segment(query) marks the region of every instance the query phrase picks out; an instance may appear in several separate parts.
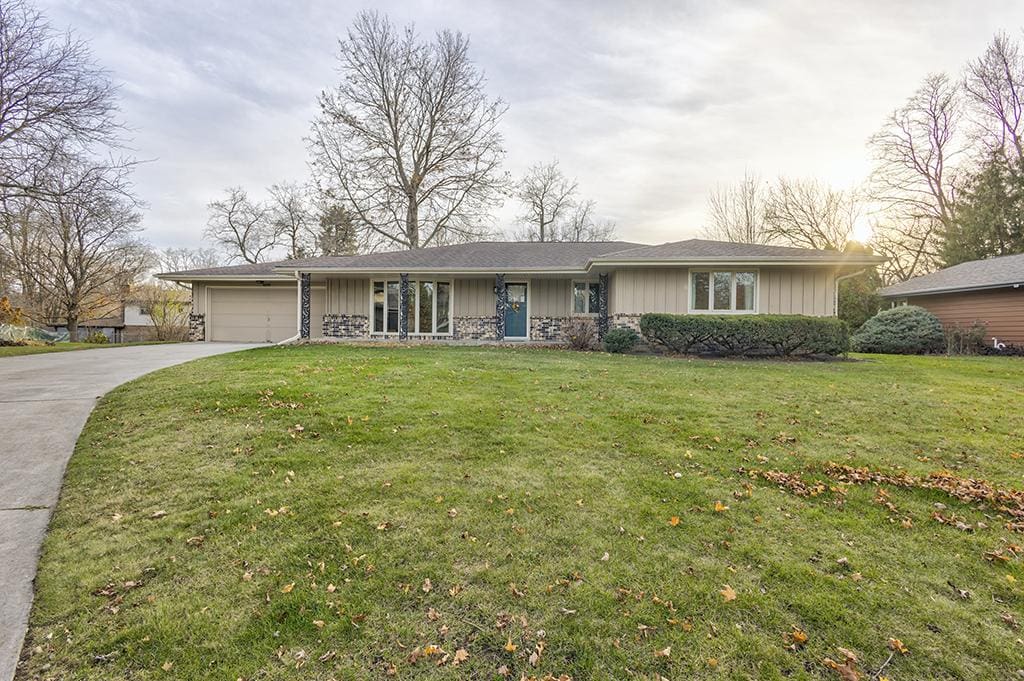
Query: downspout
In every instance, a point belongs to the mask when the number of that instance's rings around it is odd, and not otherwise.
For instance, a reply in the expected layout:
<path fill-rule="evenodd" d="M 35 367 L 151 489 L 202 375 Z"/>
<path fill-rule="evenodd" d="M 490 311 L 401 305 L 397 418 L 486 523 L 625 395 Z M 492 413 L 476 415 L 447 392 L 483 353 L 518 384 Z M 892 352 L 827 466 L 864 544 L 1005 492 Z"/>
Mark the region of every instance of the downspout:
<path fill-rule="evenodd" d="M 838 317 L 839 287 L 840 282 L 860 275 L 866 272 L 868 268 L 865 268 L 849 274 L 836 277 L 834 287 L 834 304 L 833 308 L 834 312 L 834 316 Z"/>
<path fill-rule="evenodd" d="M 298 269 L 293 273 L 296 279 L 297 301 L 297 316 L 298 324 L 301 324 L 301 287 L 299 281 L 298 281 L 300 277 Z M 297 329 L 296 334 L 275 344 L 278 346 L 289 345 L 299 340 L 301 336 L 301 332 Z"/>

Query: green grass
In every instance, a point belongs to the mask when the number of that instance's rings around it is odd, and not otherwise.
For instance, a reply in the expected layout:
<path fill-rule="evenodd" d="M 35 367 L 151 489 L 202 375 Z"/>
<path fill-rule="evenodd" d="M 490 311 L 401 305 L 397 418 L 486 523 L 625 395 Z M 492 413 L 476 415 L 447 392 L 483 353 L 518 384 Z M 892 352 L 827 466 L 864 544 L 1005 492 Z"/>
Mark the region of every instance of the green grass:
<path fill-rule="evenodd" d="M 998 358 L 892 357 L 829 363 L 684 360 L 547 351 L 449 347 L 377 348 L 315 346 L 261 349 L 200 360 L 152 374 L 111 392 L 95 410 L 78 444 L 43 553 L 21 678 L 253 679 L 493 679 L 504 664 L 511 678 L 566 674 L 578 679 L 838 679 L 823 659 L 843 660 L 838 646 L 854 651 L 866 679 L 887 662 L 889 637 L 901 639 L 910 653 L 894 656 L 882 673 L 892 679 L 1006 679 L 1024 665 L 1022 635 L 1002 615 L 1024 620 L 1024 572 L 1020 557 L 993 564 L 983 554 L 1023 542 L 991 508 L 963 503 L 934 490 L 888 489 L 892 502 L 913 526 L 893 522 L 869 485 L 801 498 L 737 472 L 740 467 L 774 468 L 820 480 L 827 461 L 923 475 L 943 468 L 1020 489 L 1024 472 L 1024 361 Z M 413 650 L 431 644 L 470 655 L 458 668 L 436 656 L 409 662 Z M 937 502 L 975 528 L 969 533 L 930 519 Z M 808 634 L 806 645 L 790 650 L 783 636 L 795 626 Z M 535 667 L 527 659 L 541 640 L 545 645 Z M 720 592 L 727 584 L 738 594 L 727 603 Z"/>
<path fill-rule="evenodd" d="M 7 357 L 72 351 L 105 348 L 112 348 L 163 343 L 165 341 L 146 341 L 142 342 L 100 344 L 81 342 L 64 342 L 47 345 L 43 344 L 20 346 L 0 346 L 0 358 Z"/>

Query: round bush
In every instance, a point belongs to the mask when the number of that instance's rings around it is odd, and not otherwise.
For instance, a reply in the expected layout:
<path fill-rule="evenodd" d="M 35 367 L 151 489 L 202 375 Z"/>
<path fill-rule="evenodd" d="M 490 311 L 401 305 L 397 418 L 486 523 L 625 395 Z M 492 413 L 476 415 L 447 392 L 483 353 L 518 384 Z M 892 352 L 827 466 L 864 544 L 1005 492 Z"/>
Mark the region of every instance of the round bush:
<path fill-rule="evenodd" d="M 851 344 L 855 351 L 860 352 L 895 354 L 918 354 L 942 352 L 945 347 L 943 328 L 937 317 L 925 309 L 917 306 L 899 306 L 880 312 L 865 322 L 852 337 Z"/>
<path fill-rule="evenodd" d="M 604 349 L 610 353 L 623 353 L 631 351 L 639 341 L 639 336 L 633 329 L 627 328 L 615 328 L 606 332 L 603 339 Z"/>
<path fill-rule="evenodd" d="M 109 340 L 106 335 L 99 331 L 94 331 L 87 336 L 84 340 L 85 343 L 96 344 L 107 344 Z"/>

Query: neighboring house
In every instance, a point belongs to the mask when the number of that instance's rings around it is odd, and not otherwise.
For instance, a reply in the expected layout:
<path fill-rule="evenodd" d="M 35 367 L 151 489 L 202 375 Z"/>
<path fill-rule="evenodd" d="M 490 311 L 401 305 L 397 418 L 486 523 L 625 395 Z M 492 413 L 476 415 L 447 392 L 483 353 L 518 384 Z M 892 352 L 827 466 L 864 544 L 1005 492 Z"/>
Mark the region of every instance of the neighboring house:
<path fill-rule="evenodd" d="M 191 338 L 219 341 L 279 341 L 295 337 L 560 341 L 562 324 L 572 316 L 591 316 L 601 330 L 619 326 L 638 328 L 640 315 L 648 312 L 734 314 L 772 313 L 835 316 L 837 279 L 883 261 L 879 256 L 692 239 L 653 246 L 623 242 L 572 243 L 482 242 L 395 252 L 251 264 L 159 274 L 158 278 L 192 284 Z"/>
<path fill-rule="evenodd" d="M 79 322 L 79 339 L 84 340 L 88 335 L 98 332 L 103 333 L 111 343 L 132 342 L 151 340 L 153 336 L 153 323 L 145 304 L 137 301 L 127 301 L 122 304 L 110 315 L 102 318 L 83 320 Z M 61 332 L 67 331 L 66 323 L 62 321 L 52 326 L 54 331 Z"/>
<path fill-rule="evenodd" d="M 944 326 L 969 326 L 977 321 L 987 325 L 986 340 L 1005 343 L 1024 344 L 1024 254 L 1019 254 L 963 263 L 884 288 L 879 293 L 894 305 L 909 304 L 926 308 L 938 317 Z"/>

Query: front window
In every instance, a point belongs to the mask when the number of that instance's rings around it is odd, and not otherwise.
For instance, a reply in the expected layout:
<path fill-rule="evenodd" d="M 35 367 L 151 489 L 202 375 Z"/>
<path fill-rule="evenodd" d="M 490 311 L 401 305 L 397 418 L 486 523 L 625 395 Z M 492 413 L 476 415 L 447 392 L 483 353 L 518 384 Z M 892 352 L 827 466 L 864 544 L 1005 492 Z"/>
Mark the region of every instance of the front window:
<path fill-rule="evenodd" d="M 409 284 L 409 296 L 405 313 L 409 334 L 431 334 L 446 335 L 451 333 L 451 282 L 427 280 L 420 281 L 410 279 Z M 372 286 L 372 328 L 374 333 L 398 334 L 401 311 L 400 281 L 373 281 Z"/>
<path fill-rule="evenodd" d="M 600 302 L 600 284 L 597 282 L 573 282 L 573 286 L 572 301 L 574 314 L 598 314 Z"/>
<path fill-rule="evenodd" d="M 757 277 L 757 273 L 753 271 L 692 271 L 690 281 L 690 311 L 695 312 L 753 312 L 755 308 Z"/>

